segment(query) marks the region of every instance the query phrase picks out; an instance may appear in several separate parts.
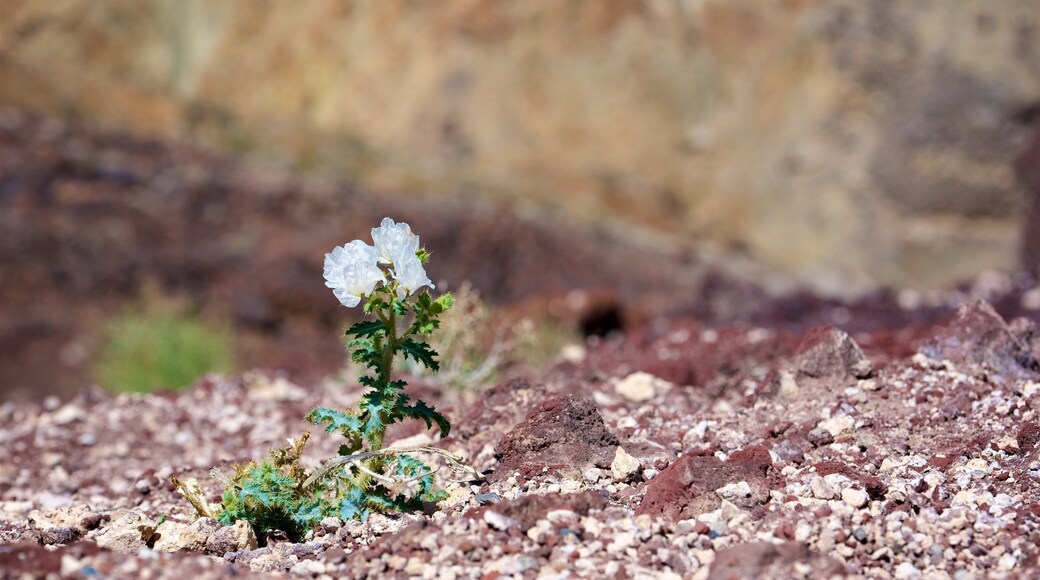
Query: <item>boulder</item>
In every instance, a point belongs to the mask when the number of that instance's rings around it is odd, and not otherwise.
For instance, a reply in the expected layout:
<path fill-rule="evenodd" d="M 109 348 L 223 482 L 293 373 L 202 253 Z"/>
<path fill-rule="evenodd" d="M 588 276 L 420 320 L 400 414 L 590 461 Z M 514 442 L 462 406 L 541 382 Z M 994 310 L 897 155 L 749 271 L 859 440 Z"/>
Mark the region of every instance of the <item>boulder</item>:
<path fill-rule="evenodd" d="M 492 483 L 517 472 L 533 474 L 542 472 L 545 467 L 566 471 L 575 471 L 575 476 L 580 478 L 581 471 L 589 467 L 609 468 L 620 441 L 606 426 L 593 400 L 572 395 L 560 395 L 552 397 L 533 407 L 522 421 L 501 439 L 495 448 L 495 456 L 501 461 L 488 479 Z"/>
<path fill-rule="evenodd" d="M 40 543 L 45 545 L 60 544 L 66 544 L 76 541 L 89 531 L 97 528 L 104 519 L 102 515 L 90 511 L 89 507 L 82 505 L 43 511 L 35 510 L 30 513 L 28 519 L 29 526 Z"/>
<path fill-rule="evenodd" d="M 812 329 L 805 335 L 794 356 L 783 365 L 772 381 L 770 393 L 788 401 L 818 399 L 841 392 L 843 388 L 853 385 L 860 379 L 868 378 L 872 372 L 872 364 L 852 337 L 831 325 Z"/>
<path fill-rule="evenodd" d="M 120 515 L 114 516 L 111 524 L 100 530 L 94 538 L 99 546 L 124 554 L 134 554 L 146 546 L 157 528 L 153 520 L 138 512 L 126 511 Z"/>
<path fill-rule="evenodd" d="M 205 552 L 213 555 L 222 556 L 230 552 L 249 552 L 257 549 L 258 543 L 255 533 L 249 524 L 243 520 L 239 520 L 232 525 L 218 528 L 209 535 L 205 544 Z"/>
<path fill-rule="evenodd" d="M 154 550 L 162 552 L 173 552 L 181 550 L 201 551 L 205 549 L 209 537 L 221 527 L 215 519 L 203 517 L 196 520 L 189 525 L 168 520 L 159 525 L 152 537 Z"/>
<path fill-rule="evenodd" d="M 930 359 L 938 361 L 948 360 L 964 370 L 974 371 L 984 375 L 997 384 L 1017 380 L 1036 380 L 1040 375 L 1040 365 L 1034 353 L 1033 340 L 1037 333 L 1035 326 L 1025 322 L 1017 323 L 1016 334 L 990 304 L 981 299 L 964 304 L 958 309 L 955 318 L 947 325 L 939 329 L 936 335 L 922 346 L 919 352 Z"/>
<path fill-rule="evenodd" d="M 725 463 L 712 455 L 685 454 L 649 482 L 643 499 L 636 511 L 637 515 L 646 514 L 676 521 L 690 518 L 717 509 L 721 504 L 723 499 L 718 490 L 731 491 L 730 484 L 746 485 L 750 493 L 746 496 L 729 498 L 737 507 L 752 508 L 768 501 L 770 489 L 779 486 L 780 477 L 772 468 L 772 461 L 768 450 L 759 446 L 753 446 L 733 453 Z"/>

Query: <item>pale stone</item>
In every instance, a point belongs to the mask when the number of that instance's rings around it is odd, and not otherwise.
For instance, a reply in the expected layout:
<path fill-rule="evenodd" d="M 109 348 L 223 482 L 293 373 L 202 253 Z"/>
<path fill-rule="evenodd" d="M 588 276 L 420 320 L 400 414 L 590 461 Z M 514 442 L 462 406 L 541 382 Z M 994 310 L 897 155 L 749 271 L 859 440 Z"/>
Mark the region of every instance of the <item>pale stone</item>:
<path fill-rule="evenodd" d="M 250 525 L 244 520 L 239 520 L 232 525 L 219 528 L 210 535 L 206 542 L 205 551 L 210 554 L 221 556 L 229 552 L 257 550 L 258 544 L 256 536 Z"/>
<path fill-rule="evenodd" d="M 560 358 L 564 361 L 573 364 L 580 364 L 586 359 L 586 350 L 584 346 L 576 344 L 567 344 L 562 347 L 560 353 Z"/>
<path fill-rule="evenodd" d="M 102 518 L 99 514 L 95 514 L 85 505 L 76 506 L 44 511 L 35 510 L 31 511 L 28 517 L 29 525 L 39 542 L 46 544 L 65 544 L 74 541 L 99 524 Z"/>
<path fill-rule="evenodd" d="M 154 531 L 157 538 L 153 546 L 153 550 L 161 552 L 173 552 L 183 550 L 204 551 L 208 538 L 222 526 L 213 518 L 200 518 L 188 525 L 168 520 L 164 522 Z"/>
<path fill-rule="evenodd" d="M 1020 449 L 1019 442 L 1015 438 L 1008 436 L 1003 436 L 996 442 L 999 449 L 1008 453 L 1017 453 Z"/>
<path fill-rule="evenodd" d="M 635 543 L 636 539 L 635 534 L 631 532 L 619 532 L 614 535 L 613 540 L 606 548 L 608 554 L 618 554 L 623 552 Z"/>
<path fill-rule="evenodd" d="M 641 466 L 637 458 L 627 453 L 621 446 L 616 448 L 614 458 L 611 464 L 611 475 L 613 480 L 617 482 L 624 482 L 629 481 L 637 476 L 640 470 Z"/>
<path fill-rule="evenodd" d="M 420 576 L 424 573 L 426 566 L 424 562 L 419 558 L 415 556 L 411 556 L 408 560 L 403 572 L 410 576 Z"/>
<path fill-rule="evenodd" d="M 921 573 L 911 562 L 903 562 L 897 566 L 895 570 L 894 577 L 898 580 L 907 580 L 920 577 Z"/>
<path fill-rule="evenodd" d="M 863 490 L 854 488 L 847 488 L 841 492 L 842 499 L 848 506 L 859 509 L 865 506 L 869 499 L 867 492 Z"/>
<path fill-rule="evenodd" d="M 437 502 L 437 508 L 441 510 L 446 510 L 457 505 L 466 503 L 475 496 L 469 486 L 459 484 L 458 482 L 452 482 L 444 489 L 449 496 L 442 501 Z"/>
<path fill-rule="evenodd" d="M 146 546 L 156 528 L 153 521 L 140 513 L 130 511 L 124 513 L 117 519 L 100 531 L 94 538 L 98 545 L 124 554 L 134 554 Z"/>
<path fill-rule="evenodd" d="M 829 432 L 834 438 L 845 433 L 851 433 L 854 429 L 854 419 L 847 415 L 840 415 L 820 422 L 817 426 Z"/>
<path fill-rule="evenodd" d="M 635 402 L 644 402 L 654 398 L 659 390 L 664 390 L 668 387 L 668 383 L 650 374 L 640 371 L 628 375 L 616 384 L 615 389 L 616 393 L 629 400 Z"/>
<path fill-rule="evenodd" d="M 519 522 L 513 518 L 507 516 L 491 510 L 484 512 L 483 519 L 491 528 L 501 531 L 504 531 L 512 527 L 519 527 Z"/>
<path fill-rule="evenodd" d="M 834 498 L 836 494 L 834 487 L 823 478 L 819 476 L 814 476 L 810 483 L 810 488 L 814 497 L 823 500 L 828 500 Z"/>
<path fill-rule="evenodd" d="M 730 483 L 714 491 L 721 497 L 731 501 L 750 497 L 751 493 L 751 488 L 747 481 L 742 481 L 734 483 Z"/>
<path fill-rule="evenodd" d="M 779 394 L 782 399 L 789 400 L 793 400 L 797 399 L 799 391 L 799 386 L 794 376 L 791 372 L 785 370 L 780 373 L 780 381 Z"/>
<path fill-rule="evenodd" d="M 577 513 L 568 509 L 555 509 L 546 513 L 545 518 L 549 523 L 555 524 L 561 522 L 578 520 L 579 518 Z"/>

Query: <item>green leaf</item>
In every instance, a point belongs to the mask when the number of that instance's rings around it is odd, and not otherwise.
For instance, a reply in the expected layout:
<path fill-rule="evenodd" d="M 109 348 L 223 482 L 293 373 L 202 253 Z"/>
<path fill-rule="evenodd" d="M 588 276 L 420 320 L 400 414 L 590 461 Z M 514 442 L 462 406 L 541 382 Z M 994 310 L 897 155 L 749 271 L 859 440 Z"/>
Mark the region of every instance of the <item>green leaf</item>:
<path fill-rule="evenodd" d="M 432 371 L 439 371 L 439 365 L 434 357 L 438 354 L 426 344 L 409 338 L 399 344 L 397 350 L 405 355 L 405 357 L 409 357 L 422 364 Z"/>
<path fill-rule="evenodd" d="M 446 490 L 440 489 L 434 489 L 422 495 L 422 500 L 428 502 L 440 502 L 448 499 L 449 495 Z"/>
<path fill-rule="evenodd" d="M 408 304 L 404 301 L 396 298 L 393 302 L 392 307 L 396 315 L 402 317 L 407 315 L 408 311 Z"/>
<path fill-rule="evenodd" d="M 385 326 L 382 321 L 378 320 L 372 321 L 362 321 L 354 324 L 346 330 L 345 335 L 355 335 L 359 337 L 371 336 L 381 331 L 385 331 Z"/>
<path fill-rule="evenodd" d="M 365 394 L 359 403 L 363 425 L 361 432 L 363 437 L 373 449 L 377 449 L 381 446 L 386 427 L 394 421 L 391 419 L 392 411 L 387 405 L 382 393 L 378 391 L 372 391 Z"/>
<path fill-rule="evenodd" d="M 361 376 L 357 379 L 360 384 L 377 390 L 380 386 L 380 382 L 379 379 L 373 377 L 367 376 Z"/>
<path fill-rule="evenodd" d="M 363 306 L 363 310 L 365 314 L 370 314 L 374 311 L 382 309 L 387 305 L 384 299 L 376 294 L 373 294 L 368 297 Z"/>
<path fill-rule="evenodd" d="M 322 505 L 320 501 L 310 500 L 306 500 L 301 502 L 295 511 L 292 516 L 293 521 L 302 527 L 309 528 L 319 523 L 323 517 Z"/>
<path fill-rule="evenodd" d="M 346 346 L 352 351 L 351 358 L 357 362 L 364 362 L 364 357 L 376 352 L 377 351 L 375 339 L 368 337 L 361 337 L 350 340 Z"/>
<path fill-rule="evenodd" d="M 345 433 L 356 433 L 361 431 L 361 422 L 356 415 L 336 410 L 325 408 L 314 408 L 305 418 L 305 420 L 319 426 L 326 421 L 330 424 L 325 427 L 325 431 L 330 433 L 335 431 L 339 431 Z"/>
<path fill-rule="evenodd" d="M 432 305 L 433 301 L 428 291 L 425 290 L 416 296 L 416 301 L 415 308 L 428 309 Z"/>
<path fill-rule="evenodd" d="M 364 521 L 368 518 L 367 499 L 366 494 L 359 488 L 350 488 L 344 495 L 339 507 L 339 518 L 345 522 L 353 520 Z"/>
<path fill-rule="evenodd" d="M 431 309 L 434 314 L 440 314 L 450 309 L 454 304 L 454 297 L 449 293 L 445 293 L 438 298 L 433 304 Z"/>
<path fill-rule="evenodd" d="M 435 410 L 435 408 L 427 405 L 424 401 L 418 400 L 412 405 L 401 404 L 401 411 L 404 416 L 415 419 L 423 420 L 426 424 L 428 428 L 432 428 L 435 423 L 440 432 L 442 438 L 447 437 L 450 432 L 450 424 L 444 416 Z M 401 403 L 407 402 L 407 399 Z"/>

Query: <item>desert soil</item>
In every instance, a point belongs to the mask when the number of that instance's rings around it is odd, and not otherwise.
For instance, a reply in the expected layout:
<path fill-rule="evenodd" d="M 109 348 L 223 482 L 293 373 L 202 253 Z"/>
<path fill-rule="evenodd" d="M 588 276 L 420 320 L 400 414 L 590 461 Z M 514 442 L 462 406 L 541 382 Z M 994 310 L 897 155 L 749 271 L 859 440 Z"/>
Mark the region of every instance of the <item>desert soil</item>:
<path fill-rule="evenodd" d="M 536 374 L 507 378 L 478 392 L 442 391 L 434 381 L 413 381 L 415 394 L 443 408 L 455 425 L 451 437 L 433 443 L 464 457 L 484 477 L 457 481 L 444 469 L 450 499 L 422 514 L 374 516 L 362 523 L 328 519 L 298 544 L 273 536 L 264 544 L 207 541 L 222 532 L 212 520 L 191 524 L 203 536 L 177 552 L 169 536 L 182 534 L 195 513 L 175 492 L 169 478 L 197 477 L 213 502 L 222 487 L 208 471 L 260 456 L 306 428 L 300 418 L 314 405 L 348 406 L 361 394 L 357 384 L 330 379 L 306 387 L 267 373 L 206 377 L 185 394 L 115 395 L 88 389 L 66 402 L 53 397 L 40 403 L 7 403 L 0 407 L 0 435 L 7 451 L 1 462 L 0 564 L 5 576 L 216 577 L 247 573 L 318 577 L 753 577 L 1030 577 L 1040 571 L 1040 328 L 1033 317 L 1007 321 L 984 300 L 968 300 L 946 321 L 910 332 L 874 331 L 851 335 L 830 325 L 799 334 L 762 326 L 707 326 L 686 318 L 564 348 L 556 362 Z M 335 453 L 335 438 L 316 432 L 307 459 L 312 464 Z M 429 440 L 418 428 L 403 426 L 393 437 L 411 445 Z M 1036 300 L 1036 289 L 1018 295 L 1021 303 Z M 153 525 L 162 513 L 174 524 Z"/>
<path fill-rule="evenodd" d="M 915 578 L 1036 577 L 1040 571 L 1040 288 L 1030 275 L 985 274 L 959 288 L 937 293 L 880 292 L 848 304 L 799 292 L 780 299 L 687 256 L 670 255 L 600 233 L 576 232 L 564 224 L 470 207 L 372 197 L 343 185 L 313 185 L 184 147 L 92 132 L 5 110 L 0 116 L 0 265 L 0 380 L 24 390 L 0 407 L 0 575 L 6 578 L 59 576 L 203 578 L 262 574 L 299 577 L 822 577 Z M 349 315 L 320 284 L 320 254 L 391 213 L 410 221 L 430 224 L 422 233 L 443 268 L 435 278 L 473 280 L 489 299 L 517 312 L 561 320 L 587 338 L 562 348 L 548 365 L 449 390 L 434 377 L 409 379 L 411 392 L 442 410 L 454 425 L 450 438 L 433 440 L 415 424 L 402 425 L 388 438 L 402 444 L 432 444 L 462 456 L 482 477 L 440 473 L 451 498 L 421 514 L 374 515 L 363 523 L 327 519 L 298 543 L 198 518 L 170 481 L 197 478 L 210 501 L 218 501 L 222 486 L 209 472 L 260 457 L 309 428 L 308 467 L 334 455 L 340 442 L 301 420 L 315 406 L 349 408 L 363 391 L 338 370 L 345 358 L 337 336 Z M 95 328 L 148 283 L 193 297 L 197 309 L 230 313 L 249 372 L 203 378 L 186 392 L 123 396 L 85 387 Z"/>

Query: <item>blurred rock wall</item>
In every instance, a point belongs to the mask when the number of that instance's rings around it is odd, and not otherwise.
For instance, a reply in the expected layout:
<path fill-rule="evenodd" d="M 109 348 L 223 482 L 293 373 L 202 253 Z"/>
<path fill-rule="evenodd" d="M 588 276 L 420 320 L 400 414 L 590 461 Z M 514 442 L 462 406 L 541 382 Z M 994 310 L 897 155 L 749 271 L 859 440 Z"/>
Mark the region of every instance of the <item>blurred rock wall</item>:
<path fill-rule="evenodd" d="M 1036 0 L 875 2 L 855 0 L 588 0 L 327 1 L 193 0 L 0 0 L 0 102 L 31 107 L 122 129 L 194 140 L 253 154 L 260 160 L 351 176 L 371 185 L 421 195 L 485 195 L 559 209 L 599 223 L 615 221 L 669 241 L 749 254 L 827 291 L 846 292 L 881 284 L 935 287 L 988 268 L 1014 268 L 1024 197 L 1010 165 L 1028 132 L 1010 119 L 1040 97 L 1040 8 Z"/>

